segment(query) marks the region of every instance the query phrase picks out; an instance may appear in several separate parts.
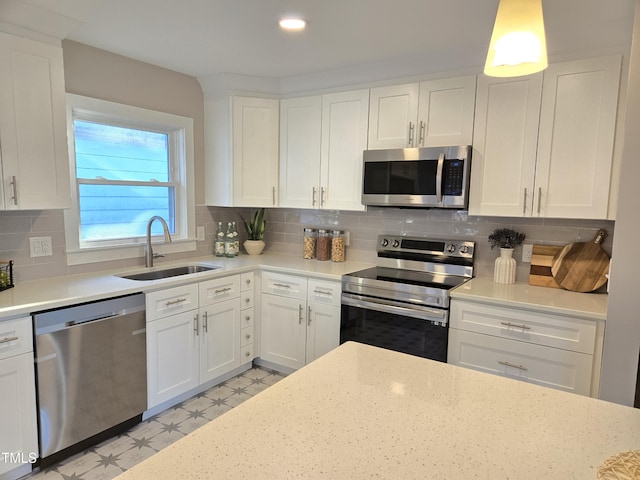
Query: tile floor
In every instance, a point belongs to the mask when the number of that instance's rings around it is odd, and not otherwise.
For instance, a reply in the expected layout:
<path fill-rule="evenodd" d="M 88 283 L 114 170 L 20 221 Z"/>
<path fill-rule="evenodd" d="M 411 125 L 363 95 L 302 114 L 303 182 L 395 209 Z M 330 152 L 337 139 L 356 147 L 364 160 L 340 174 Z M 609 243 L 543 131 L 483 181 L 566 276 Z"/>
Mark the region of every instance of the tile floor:
<path fill-rule="evenodd" d="M 137 425 L 125 433 L 93 447 L 43 471 L 29 475 L 23 480 L 110 480 L 155 453 L 275 383 L 284 377 L 282 373 L 255 367 L 150 419 Z"/>

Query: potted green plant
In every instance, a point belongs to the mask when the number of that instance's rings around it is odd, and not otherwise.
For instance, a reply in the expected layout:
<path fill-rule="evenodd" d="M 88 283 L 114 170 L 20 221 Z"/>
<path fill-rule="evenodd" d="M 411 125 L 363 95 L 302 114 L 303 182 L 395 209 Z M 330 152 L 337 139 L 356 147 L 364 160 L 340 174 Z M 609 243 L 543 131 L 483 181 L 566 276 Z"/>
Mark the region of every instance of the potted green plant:
<path fill-rule="evenodd" d="M 257 255 L 261 254 L 265 246 L 263 239 L 266 226 L 266 220 L 264 219 L 265 211 L 264 207 L 256 210 L 251 218 L 250 222 L 248 222 L 240 215 L 246 231 L 248 235 L 248 239 L 243 244 L 246 252 L 250 255 Z"/>
<path fill-rule="evenodd" d="M 494 269 L 494 282 L 502 284 L 515 284 L 517 262 L 513 257 L 513 251 L 515 247 L 521 245 L 525 238 L 525 234 L 506 228 L 495 229 L 489 236 L 488 240 L 492 249 L 496 247 L 500 247 L 500 256 L 495 260 Z"/>

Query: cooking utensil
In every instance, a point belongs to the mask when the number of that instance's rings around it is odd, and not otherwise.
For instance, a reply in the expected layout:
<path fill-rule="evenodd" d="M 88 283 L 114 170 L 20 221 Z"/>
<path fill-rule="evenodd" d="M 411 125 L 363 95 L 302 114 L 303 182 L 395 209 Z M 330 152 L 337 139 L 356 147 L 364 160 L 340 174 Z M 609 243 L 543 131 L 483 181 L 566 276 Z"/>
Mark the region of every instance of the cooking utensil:
<path fill-rule="evenodd" d="M 568 290 L 579 292 L 591 292 L 601 287 L 607 280 L 606 275 L 608 271 L 610 259 L 607 253 L 602 249 L 601 245 L 608 232 L 601 228 L 591 242 L 584 242 L 568 244 L 554 258 L 551 269 L 553 277 L 560 286 Z"/>

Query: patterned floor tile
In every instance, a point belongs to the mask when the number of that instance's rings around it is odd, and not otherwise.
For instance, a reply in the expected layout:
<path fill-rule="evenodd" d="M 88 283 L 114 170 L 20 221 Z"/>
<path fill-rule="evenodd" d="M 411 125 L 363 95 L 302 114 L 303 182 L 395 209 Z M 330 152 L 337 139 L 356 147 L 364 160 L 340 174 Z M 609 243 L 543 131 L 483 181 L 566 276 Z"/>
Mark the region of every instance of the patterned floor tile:
<path fill-rule="evenodd" d="M 148 458 L 157 452 L 149 446 L 142 446 L 139 448 L 133 448 L 121 454 L 118 463 L 120 467 L 126 470 L 131 468 L 147 458 Z"/>

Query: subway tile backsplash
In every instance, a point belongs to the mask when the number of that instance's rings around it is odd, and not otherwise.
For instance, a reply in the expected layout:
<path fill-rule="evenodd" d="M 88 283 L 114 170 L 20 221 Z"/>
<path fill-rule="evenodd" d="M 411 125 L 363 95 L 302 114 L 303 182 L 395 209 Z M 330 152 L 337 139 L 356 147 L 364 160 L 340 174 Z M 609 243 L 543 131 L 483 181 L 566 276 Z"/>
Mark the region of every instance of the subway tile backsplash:
<path fill-rule="evenodd" d="M 303 227 L 312 226 L 349 231 L 350 240 L 346 256 L 347 260 L 374 262 L 377 236 L 381 234 L 397 234 L 443 239 L 452 238 L 476 241 L 476 276 L 493 276 L 493 263 L 499 252 L 490 250 L 487 237 L 496 228 L 511 228 L 526 233 L 525 243 L 540 243 L 558 245 L 579 241 L 590 241 L 599 228 L 605 228 L 609 234 L 603 246 L 610 255 L 614 231 L 614 221 L 486 217 L 470 216 L 466 211 L 452 210 L 428 210 L 371 207 L 365 212 L 347 212 L 328 210 L 282 209 L 267 209 L 266 251 L 302 255 Z M 144 263 L 144 258 L 75 266 L 66 266 L 64 223 L 62 210 L 48 211 L 0 212 L 0 259 L 13 259 L 15 263 L 15 278 L 17 282 L 140 265 Z M 212 240 L 218 221 L 240 221 L 239 212 L 247 219 L 252 213 L 252 209 L 198 206 L 196 210 L 196 225 L 205 227 L 205 240 L 197 243 L 197 251 L 171 255 L 165 261 L 212 255 Z M 52 236 L 53 256 L 29 257 L 29 238 L 35 236 Z M 529 264 L 521 261 L 521 248 L 517 248 L 514 257 L 518 262 L 517 281 L 528 281 Z M 247 237 L 240 223 L 238 227 L 241 242 Z"/>

